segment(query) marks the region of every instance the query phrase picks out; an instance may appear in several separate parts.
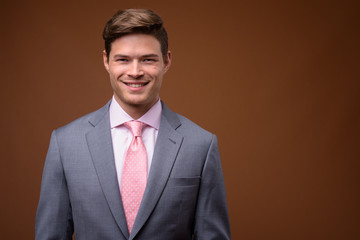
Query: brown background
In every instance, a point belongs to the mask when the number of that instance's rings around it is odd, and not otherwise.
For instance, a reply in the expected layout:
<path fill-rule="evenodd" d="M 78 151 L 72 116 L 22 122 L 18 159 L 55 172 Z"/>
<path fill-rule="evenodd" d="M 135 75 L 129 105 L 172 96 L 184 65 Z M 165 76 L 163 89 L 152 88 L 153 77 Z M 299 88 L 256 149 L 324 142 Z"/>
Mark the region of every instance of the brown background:
<path fill-rule="evenodd" d="M 111 97 L 112 93 L 107 75 L 102 65 L 102 29 L 107 20 L 118 8 L 141 7 L 154 9 L 163 17 L 170 37 L 170 47 L 173 53 L 173 64 L 164 81 L 161 96 L 170 108 L 188 117 L 218 136 L 226 183 L 233 239 L 252 240 L 275 239 L 360 239 L 359 181 L 360 137 L 359 26 L 360 18 L 358 1 L 228 1 L 121 1 L 86 0 L 80 1 L 1 1 L 1 228 L 1 239 L 33 239 L 35 214 L 39 195 L 42 170 L 52 130 L 104 105 Z"/>

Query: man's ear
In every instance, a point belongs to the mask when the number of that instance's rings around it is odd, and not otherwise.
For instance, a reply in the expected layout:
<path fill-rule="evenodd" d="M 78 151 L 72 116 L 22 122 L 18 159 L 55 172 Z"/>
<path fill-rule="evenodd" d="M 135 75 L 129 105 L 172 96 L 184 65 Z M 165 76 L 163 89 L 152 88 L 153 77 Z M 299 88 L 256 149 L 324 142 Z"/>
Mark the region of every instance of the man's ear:
<path fill-rule="evenodd" d="M 172 55 L 173 54 L 169 51 L 168 51 L 165 60 L 164 58 L 165 72 L 167 72 L 171 65 Z"/>
<path fill-rule="evenodd" d="M 106 51 L 104 49 L 103 52 L 103 63 L 105 68 L 109 73 L 109 63 Z"/>

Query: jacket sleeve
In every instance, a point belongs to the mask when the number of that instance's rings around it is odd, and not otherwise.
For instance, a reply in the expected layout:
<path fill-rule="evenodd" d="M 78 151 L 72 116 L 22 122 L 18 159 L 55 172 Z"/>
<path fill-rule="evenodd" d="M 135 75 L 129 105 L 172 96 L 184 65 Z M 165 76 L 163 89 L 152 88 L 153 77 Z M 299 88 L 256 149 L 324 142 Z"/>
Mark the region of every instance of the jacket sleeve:
<path fill-rule="evenodd" d="M 45 163 L 42 179 L 40 197 L 36 216 L 35 231 L 35 240 L 47 240 L 51 239 L 56 240 L 72 240 L 73 228 L 72 214 L 68 190 L 60 153 L 55 129 L 51 137 L 50 144 Z"/>
<path fill-rule="evenodd" d="M 214 134 L 208 151 L 208 152 L 205 164 L 202 172 L 201 183 L 199 193 L 195 219 L 194 234 L 194 240 L 230 240 L 230 226 L 227 205 L 225 188 L 219 152 L 218 150 L 217 139 Z"/>

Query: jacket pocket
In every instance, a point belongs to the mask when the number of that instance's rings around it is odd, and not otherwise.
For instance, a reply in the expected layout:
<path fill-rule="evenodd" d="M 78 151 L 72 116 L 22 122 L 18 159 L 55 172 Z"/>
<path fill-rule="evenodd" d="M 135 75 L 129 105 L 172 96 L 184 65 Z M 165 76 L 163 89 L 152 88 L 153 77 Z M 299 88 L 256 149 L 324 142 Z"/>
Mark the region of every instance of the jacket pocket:
<path fill-rule="evenodd" d="M 200 182 L 201 178 L 200 176 L 195 176 L 195 177 L 177 178 L 169 178 L 167 185 L 169 187 L 179 187 L 184 186 L 182 187 L 198 186 Z"/>

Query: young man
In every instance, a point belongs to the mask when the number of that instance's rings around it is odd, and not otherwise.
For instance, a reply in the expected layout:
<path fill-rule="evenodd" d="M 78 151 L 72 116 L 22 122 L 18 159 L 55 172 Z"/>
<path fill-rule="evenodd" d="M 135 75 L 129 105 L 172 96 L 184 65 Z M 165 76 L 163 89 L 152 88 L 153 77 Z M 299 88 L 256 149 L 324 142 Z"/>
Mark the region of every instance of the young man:
<path fill-rule="evenodd" d="M 119 10 L 107 23 L 103 33 L 105 48 L 103 55 L 104 65 L 109 74 L 114 94 L 112 100 L 99 110 L 89 114 L 63 127 L 53 131 L 43 173 L 41 191 L 36 220 L 36 239 L 71 239 L 74 232 L 76 240 L 108 240 L 113 239 L 174 240 L 199 239 L 210 240 L 214 239 L 223 240 L 230 239 L 230 231 L 225 190 L 216 136 L 204 130 L 186 118 L 171 111 L 158 97 L 163 77 L 171 64 L 171 54 L 168 48 L 167 35 L 160 17 L 150 10 L 142 9 Z"/>

